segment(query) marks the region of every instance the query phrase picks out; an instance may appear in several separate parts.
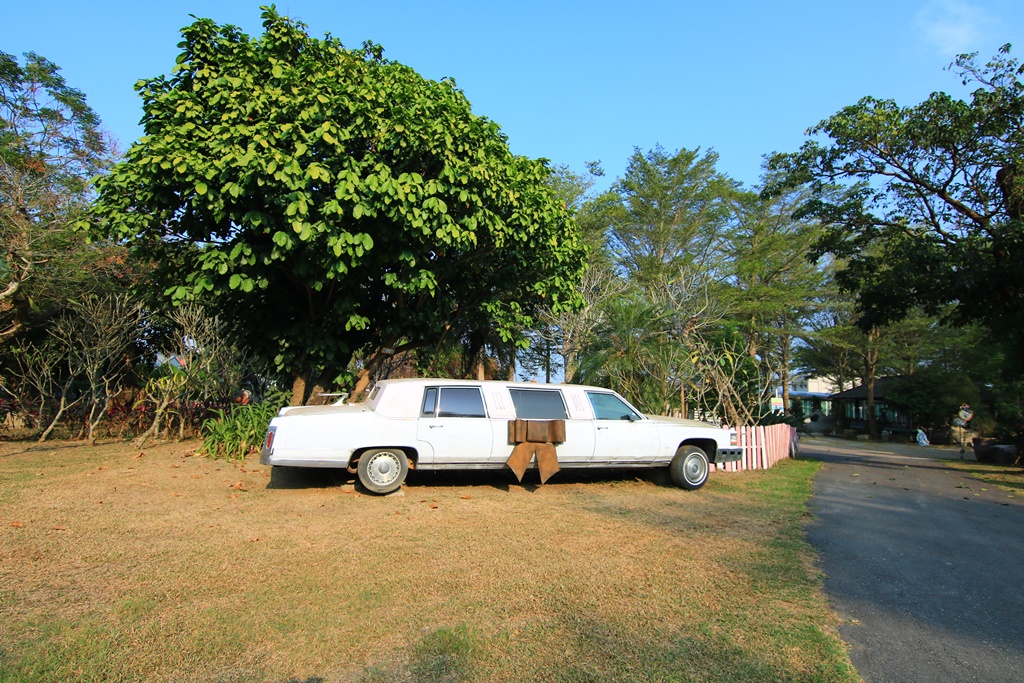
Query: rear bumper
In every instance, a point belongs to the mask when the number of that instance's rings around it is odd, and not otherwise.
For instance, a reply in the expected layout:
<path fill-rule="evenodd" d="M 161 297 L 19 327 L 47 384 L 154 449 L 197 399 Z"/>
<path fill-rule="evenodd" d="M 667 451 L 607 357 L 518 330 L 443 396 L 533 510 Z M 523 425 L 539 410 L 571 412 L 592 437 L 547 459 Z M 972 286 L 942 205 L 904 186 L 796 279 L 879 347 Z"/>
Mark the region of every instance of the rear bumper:
<path fill-rule="evenodd" d="M 335 457 L 311 458 L 305 457 L 291 457 L 276 455 L 264 448 L 261 452 L 260 459 L 260 463 L 264 465 L 287 467 L 334 468 L 346 468 L 348 465 L 348 459 Z"/>
<path fill-rule="evenodd" d="M 739 461 L 742 457 L 743 450 L 740 448 L 733 448 L 723 449 L 719 448 L 714 458 L 713 463 L 717 465 L 726 463 Z"/>

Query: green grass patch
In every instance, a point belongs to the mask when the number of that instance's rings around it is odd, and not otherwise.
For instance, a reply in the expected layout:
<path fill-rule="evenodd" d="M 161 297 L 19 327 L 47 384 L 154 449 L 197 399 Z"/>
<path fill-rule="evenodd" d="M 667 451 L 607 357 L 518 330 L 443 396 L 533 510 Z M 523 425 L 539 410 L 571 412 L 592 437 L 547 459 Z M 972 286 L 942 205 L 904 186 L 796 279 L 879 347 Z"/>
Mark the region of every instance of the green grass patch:
<path fill-rule="evenodd" d="M 0 482 L 0 683 L 56 681 L 152 682 L 469 681 L 791 681 L 851 683 L 857 680 L 821 589 L 821 578 L 803 532 L 816 461 L 787 461 L 766 472 L 717 473 L 703 490 L 690 493 L 669 485 L 660 475 L 562 473 L 542 488 L 519 486 L 512 475 L 489 474 L 450 480 L 443 474 L 407 487 L 402 497 L 374 497 L 338 489 L 336 476 L 277 478 L 252 459 L 236 464 L 189 456 L 190 448 L 166 443 L 139 450 L 99 446 L 9 455 Z"/>

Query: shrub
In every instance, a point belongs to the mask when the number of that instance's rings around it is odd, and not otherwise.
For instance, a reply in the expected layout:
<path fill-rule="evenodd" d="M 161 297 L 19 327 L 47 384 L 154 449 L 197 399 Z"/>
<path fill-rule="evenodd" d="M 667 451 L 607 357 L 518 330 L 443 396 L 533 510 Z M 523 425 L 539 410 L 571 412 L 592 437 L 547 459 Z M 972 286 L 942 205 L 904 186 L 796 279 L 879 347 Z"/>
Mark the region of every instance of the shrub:
<path fill-rule="evenodd" d="M 288 404 L 290 393 L 282 390 L 270 389 L 261 401 L 247 405 L 233 405 L 228 410 L 216 409 L 217 417 L 207 419 L 203 424 L 203 444 L 198 452 L 216 459 L 222 457 L 228 460 L 241 460 L 251 451 L 260 447 L 270 421 L 282 407 Z"/>

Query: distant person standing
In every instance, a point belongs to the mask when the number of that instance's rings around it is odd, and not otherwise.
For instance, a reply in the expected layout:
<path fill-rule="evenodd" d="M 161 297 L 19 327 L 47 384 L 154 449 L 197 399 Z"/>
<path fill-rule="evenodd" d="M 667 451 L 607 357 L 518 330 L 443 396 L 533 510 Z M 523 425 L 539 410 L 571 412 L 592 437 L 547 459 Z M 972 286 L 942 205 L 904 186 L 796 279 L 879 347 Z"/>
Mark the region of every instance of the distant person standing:
<path fill-rule="evenodd" d="M 960 458 L 963 459 L 965 452 L 965 431 L 969 426 L 970 421 L 972 420 L 974 415 L 973 411 L 968 403 L 962 403 L 956 417 L 953 419 L 953 425 L 959 429 L 960 451 Z"/>

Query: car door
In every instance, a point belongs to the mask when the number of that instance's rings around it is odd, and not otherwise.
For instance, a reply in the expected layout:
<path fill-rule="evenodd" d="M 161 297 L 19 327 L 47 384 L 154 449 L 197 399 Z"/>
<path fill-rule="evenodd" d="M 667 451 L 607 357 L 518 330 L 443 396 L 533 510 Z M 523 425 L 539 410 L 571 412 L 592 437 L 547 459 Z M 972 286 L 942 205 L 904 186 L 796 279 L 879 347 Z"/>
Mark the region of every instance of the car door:
<path fill-rule="evenodd" d="M 646 419 L 613 392 L 586 391 L 596 418 L 592 423 L 595 435 L 595 444 L 592 462 L 604 466 L 629 465 L 652 461 L 658 456 L 660 439 L 656 423 Z"/>
<path fill-rule="evenodd" d="M 494 439 L 492 423 L 487 416 L 480 388 L 473 386 L 439 386 L 425 388 L 421 415 L 417 425 L 418 439 L 429 443 L 433 451 L 433 463 L 434 467 L 480 465 L 486 463 L 490 457 Z"/>
<path fill-rule="evenodd" d="M 509 388 L 517 419 L 556 420 L 565 420 L 565 442 L 556 445 L 557 461 L 564 466 L 579 466 L 590 461 L 594 450 L 594 429 L 590 420 L 570 419 L 565 403 L 562 391 L 558 389 L 532 388 Z"/>

